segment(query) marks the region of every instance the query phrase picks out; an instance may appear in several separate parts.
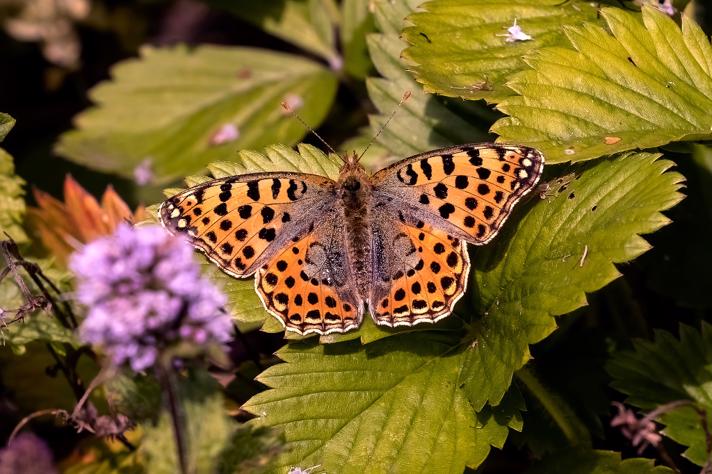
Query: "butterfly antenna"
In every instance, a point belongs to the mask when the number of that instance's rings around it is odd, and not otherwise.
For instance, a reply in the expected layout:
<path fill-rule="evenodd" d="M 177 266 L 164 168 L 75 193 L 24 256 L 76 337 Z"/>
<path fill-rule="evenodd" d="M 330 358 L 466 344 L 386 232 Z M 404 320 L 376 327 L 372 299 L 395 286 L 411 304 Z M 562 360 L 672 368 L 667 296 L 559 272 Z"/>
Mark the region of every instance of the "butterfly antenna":
<path fill-rule="evenodd" d="M 310 132 L 324 144 L 328 150 L 335 154 L 344 161 L 345 161 L 343 157 L 337 152 L 314 130 L 302 119 L 296 111 L 292 109 L 286 101 L 282 101 L 281 104 L 282 108 L 293 117 L 295 118 Z"/>
<path fill-rule="evenodd" d="M 356 161 L 358 162 L 365 154 L 370 147 L 381 134 L 396 114 L 405 101 L 407 101 L 411 96 L 411 91 L 406 91 L 403 95 L 395 109 L 392 111 L 390 115 L 370 141 L 362 152 L 358 157 Z"/>

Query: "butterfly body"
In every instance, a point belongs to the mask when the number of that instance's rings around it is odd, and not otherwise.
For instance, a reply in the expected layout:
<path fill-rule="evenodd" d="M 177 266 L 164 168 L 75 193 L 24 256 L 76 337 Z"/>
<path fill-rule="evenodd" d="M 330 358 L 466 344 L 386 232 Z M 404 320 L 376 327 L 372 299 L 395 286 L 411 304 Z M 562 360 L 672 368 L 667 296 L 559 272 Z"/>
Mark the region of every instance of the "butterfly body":
<path fill-rule="evenodd" d="M 207 182 L 167 199 L 159 210 L 161 221 L 170 231 L 186 233 L 191 242 L 226 272 L 239 278 L 255 274 L 256 289 L 266 308 L 290 330 L 303 334 L 345 332 L 359 325 L 367 308 L 377 324 L 391 327 L 437 321 L 448 315 L 465 290 L 470 263 L 465 243 L 481 245 L 492 240 L 518 200 L 535 185 L 541 174 L 544 159 L 538 151 L 527 147 L 492 144 L 472 144 L 429 152 L 410 157 L 371 175 L 364 170 L 355 155 L 346 157 L 337 180 L 299 173 L 262 173 L 236 176 Z"/>

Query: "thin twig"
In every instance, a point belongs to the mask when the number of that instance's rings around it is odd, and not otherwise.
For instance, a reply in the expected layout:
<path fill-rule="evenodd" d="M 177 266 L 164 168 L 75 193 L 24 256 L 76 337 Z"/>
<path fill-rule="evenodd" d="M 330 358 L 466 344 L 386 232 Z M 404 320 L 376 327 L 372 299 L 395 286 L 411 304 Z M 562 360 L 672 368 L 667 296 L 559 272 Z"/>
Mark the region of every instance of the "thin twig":
<path fill-rule="evenodd" d="M 67 410 L 59 409 L 44 409 L 32 413 L 24 417 L 15 427 L 10 435 L 8 439 L 8 445 L 12 443 L 14 439 L 17 435 L 24 427 L 28 423 L 33 419 L 48 415 L 52 415 L 56 416 L 61 415 L 68 415 Z"/>

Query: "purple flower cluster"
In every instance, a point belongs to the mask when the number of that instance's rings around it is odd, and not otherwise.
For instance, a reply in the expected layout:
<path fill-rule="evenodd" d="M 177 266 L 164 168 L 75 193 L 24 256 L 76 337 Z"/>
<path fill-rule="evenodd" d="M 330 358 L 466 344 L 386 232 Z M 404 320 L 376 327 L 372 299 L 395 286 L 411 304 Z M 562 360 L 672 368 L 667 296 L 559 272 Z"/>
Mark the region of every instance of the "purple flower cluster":
<path fill-rule="evenodd" d="M 113 235 L 94 240 L 72 256 L 70 266 L 78 278 L 77 299 L 90 309 L 80 328 L 80 337 L 86 342 L 102 346 L 109 355 L 113 364 L 117 366 L 127 363 L 137 372 L 154 365 L 161 350 L 178 342 L 187 340 L 199 345 L 215 342 L 226 342 L 230 337 L 232 326 L 231 319 L 222 309 L 226 302 L 225 296 L 208 280 L 201 275 L 191 247 L 182 237 L 170 235 L 159 226 L 132 227 L 122 223 Z"/>

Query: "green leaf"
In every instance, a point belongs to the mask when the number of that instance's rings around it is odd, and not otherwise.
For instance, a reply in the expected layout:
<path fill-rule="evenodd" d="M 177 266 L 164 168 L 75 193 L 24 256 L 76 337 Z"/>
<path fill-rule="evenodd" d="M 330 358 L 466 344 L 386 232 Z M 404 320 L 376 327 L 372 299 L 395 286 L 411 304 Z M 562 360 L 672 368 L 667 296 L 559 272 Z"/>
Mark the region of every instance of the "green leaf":
<path fill-rule="evenodd" d="M 398 107 L 398 103 L 407 91 L 412 95 L 397 111 L 394 117 L 378 137 L 378 142 L 394 154 L 401 158 L 431 149 L 461 143 L 492 140 L 486 130 L 495 117 L 480 104 L 465 104 L 442 100 L 424 92 L 420 86 L 407 71 L 400 56 L 405 44 L 399 37 L 403 19 L 415 9 L 420 0 L 375 1 L 375 16 L 378 29 L 383 33 L 370 35 L 367 42 L 372 61 L 383 78 L 369 78 L 366 82 L 370 99 L 381 114 L 371 117 L 371 126 L 374 134 L 382 127 L 387 119 Z M 484 122 L 478 127 L 475 122 Z"/>
<path fill-rule="evenodd" d="M 138 166 L 149 166 L 157 183 L 166 183 L 191 173 L 199 172 L 210 162 L 233 158 L 235 150 L 254 147 L 259 148 L 272 143 L 293 143 L 305 134 L 304 127 L 286 113 L 280 105 L 282 101 L 293 101 L 305 121 L 315 127 L 323 120 L 333 101 L 337 84 L 333 74 L 312 61 L 286 54 L 250 48 L 202 46 L 196 48 L 178 47 L 161 49 L 143 48 L 140 59 L 124 61 L 113 69 L 113 81 L 101 84 L 92 90 L 91 97 L 98 105 L 82 113 L 75 119 L 78 129 L 63 134 L 56 151 L 71 160 L 92 168 L 131 177 Z M 219 141 L 216 134 L 225 128 L 240 135 L 231 141 L 230 133 L 224 134 Z"/>
<path fill-rule="evenodd" d="M 337 14 L 337 8 L 332 0 L 273 0 L 261 2 L 236 2 L 229 0 L 210 0 L 212 4 L 226 9 L 235 15 L 253 24 L 267 32 L 279 38 L 292 43 L 305 50 L 315 54 L 336 65 L 342 61 L 337 51 L 334 33 L 333 15 Z"/>
<path fill-rule="evenodd" d="M 480 319 L 473 322 L 472 333 L 473 343 L 466 353 L 461 378 L 471 403 L 477 411 L 487 402 L 496 405 L 510 385 L 513 372 L 519 369 L 530 358 L 528 346 L 543 339 L 557 327 L 553 316 L 566 314 L 586 304 L 585 293 L 596 291 L 618 277 L 619 273 L 614 264 L 629 261 L 651 248 L 638 234 L 650 233 L 670 222 L 659 212 L 671 207 L 683 198 L 679 191 L 683 177 L 677 173 L 666 172 L 673 162 L 657 159 L 658 154 L 638 153 L 611 158 L 581 168 L 577 171 L 578 179 L 570 183 L 566 191 L 549 200 L 539 200 L 523 215 L 527 206 L 521 205 L 493 243 L 478 250 L 473 257 L 474 269 L 471 276 L 472 300 Z"/>
<path fill-rule="evenodd" d="M 277 145 L 266 148 L 263 153 L 247 150 L 240 151 L 235 162 L 217 162 L 208 166 L 211 177 L 203 176 L 188 176 L 185 181 L 187 186 L 193 186 L 212 178 L 219 178 L 241 174 L 259 172 L 291 171 L 321 175 L 333 178 L 337 178 L 341 160 L 333 155 L 326 155 L 318 149 L 310 145 L 300 144 L 297 151 L 282 145 Z M 269 332 L 280 332 L 284 330 L 282 325 L 266 311 L 254 288 L 254 278 L 237 279 L 226 274 L 201 254 L 199 258 L 210 278 L 220 286 L 228 298 L 228 309 L 242 332 L 262 327 Z M 182 190 L 177 188 L 170 188 L 163 193 L 168 197 Z"/>
<path fill-rule="evenodd" d="M 538 148 L 546 155 L 549 162 L 580 161 L 627 150 L 660 146 L 673 141 L 708 139 L 712 136 L 712 117 L 709 113 L 712 103 L 712 47 L 700 27 L 686 15 L 682 15 L 682 30 L 665 14 L 649 6 L 643 8 L 642 19 L 619 8 L 605 8 L 601 11 L 612 33 L 593 23 L 565 29 L 574 49 L 551 47 L 540 49 L 525 60 L 533 69 L 517 73 L 507 85 L 519 94 L 499 102 L 498 109 L 511 116 L 498 121 L 492 128 L 505 141 L 527 144 Z"/>
<path fill-rule="evenodd" d="M 562 26 L 579 24 L 588 21 L 597 21 L 598 5 L 590 2 L 550 0 L 535 2 L 528 0 L 435 0 L 423 4 L 420 11 L 409 16 L 408 21 L 413 25 L 404 29 L 403 37 L 411 46 L 404 52 L 404 56 L 409 62 L 417 80 L 422 83 L 426 91 L 453 97 L 461 97 L 467 99 L 485 99 L 490 102 L 497 102 L 513 94 L 506 84 L 514 73 L 526 68 L 523 56 L 546 46 L 569 45 Z M 532 36 L 530 41 L 507 42 L 507 28 L 513 26 L 515 20 L 525 34 Z"/>
<path fill-rule="evenodd" d="M 0 142 L 2 142 L 5 137 L 15 125 L 15 120 L 9 115 L 4 113 L 0 113 Z"/>
<path fill-rule="evenodd" d="M 613 378 L 612 387 L 628 395 L 626 402 L 643 410 L 650 411 L 661 405 L 678 400 L 690 400 L 706 411 L 708 427 L 712 419 L 712 336 L 712 324 L 701 322 L 701 332 L 687 325 L 680 325 L 678 340 L 668 332 L 660 330 L 655 331 L 654 341 L 634 340 L 634 350 L 616 353 L 607 365 L 607 370 Z M 706 462 L 705 436 L 699 415 L 689 407 L 682 407 L 662 416 L 659 420 L 667 426 L 661 433 L 690 448 L 683 454 L 701 467 Z"/>
<path fill-rule="evenodd" d="M 460 362 L 459 354 L 448 354 L 452 341 L 428 335 L 413 334 L 389 338 L 362 347 L 355 342 L 327 346 L 319 345 L 310 348 L 294 345 L 283 348 L 277 354 L 285 363 L 273 366 L 259 376 L 258 380 L 273 388 L 252 398 L 242 407 L 258 416 L 254 424 L 284 429 L 287 444 L 276 462 L 282 467 L 319 465 L 327 472 L 367 472 L 371 470 L 413 472 L 453 472 L 460 473 L 478 448 L 488 450 L 489 443 L 477 429 L 471 408 L 456 383 Z"/>
<path fill-rule="evenodd" d="M 14 166 L 12 157 L 0 147 L 0 240 L 6 239 L 4 233 L 9 234 L 17 243 L 21 244 L 27 242 L 28 238 L 22 226 L 25 213 L 24 188 L 25 181 L 15 174 Z"/>
<path fill-rule="evenodd" d="M 188 456 L 195 474 L 214 473 L 221 455 L 228 445 L 235 428 L 234 424 L 225 411 L 223 397 L 215 382 L 207 372 L 191 371 L 188 377 L 179 379 L 179 397 L 185 417 L 184 425 Z M 174 438 L 172 422 L 168 414 L 164 409 L 156 425 L 144 425 L 145 434 L 139 449 L 145 457 L 146 472 L 172 473 L 180 472 Z"/>
<path fill-rule="evenodd" d="M 374 30 L 375 26 L 373 16 L 370 12 L 370 0 L 344 0 L 341 7 L 342 24 L 340 30 L 340 35 L 344 58 L 344 68 L 350 75 L 360 79 L 365 78 L 373 67 L 372 62 L 369 56 L 365 37 Z"/>
<path fill-rule="evenodd" d="M 620 453 L 600 450 L 593 451 L 583 450 L 566 450 L 557 453 L 543 460 L 527 473 L 532 474 L 657 474 L 674 473 L 670 468 L 663 466 L 655 466 L 652 459 L 636 458 L 621 460 Z"/>

